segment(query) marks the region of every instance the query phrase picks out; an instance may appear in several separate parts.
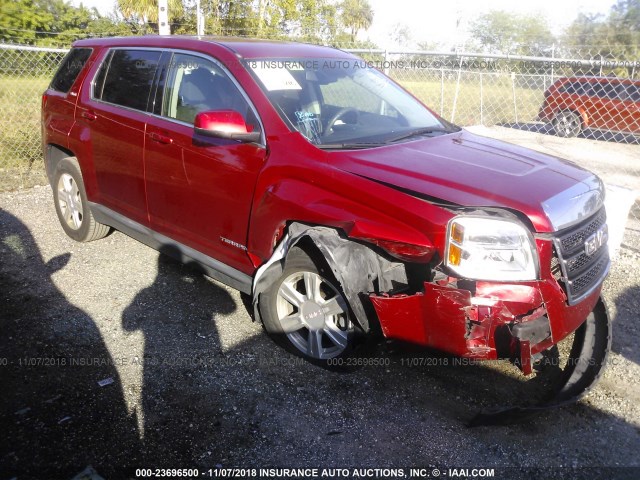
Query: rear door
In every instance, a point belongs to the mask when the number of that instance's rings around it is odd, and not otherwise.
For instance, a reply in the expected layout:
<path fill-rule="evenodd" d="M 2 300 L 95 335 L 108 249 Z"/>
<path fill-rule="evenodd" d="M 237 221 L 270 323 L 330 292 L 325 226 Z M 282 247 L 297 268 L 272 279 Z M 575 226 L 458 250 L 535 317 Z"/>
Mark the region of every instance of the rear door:
<path fill-rule="evenodd" d="M 84 124 L 89 137 L 83 140 L 90 143 L 90 155 L 93 160 L 97 187 L 95 199 L 101 204 L 142 224 L 148 224 L 144 178 L 143 158 L 147 112 L 156 73 L 161 55 L 159 50 L 140 48 L 114 48 L 107 53 L 96 74 L 89 91 L 82 95 L 86 101 L 78 105 L 77 119 Z"/>
<path fill-rule="evenodd" d="M 252 197 L 257 178 L 266 158 L 266 149 L 262 145 L 242 143 L 195 134 L 193 126 L 195 115 L 201 111 L 232 110 L 238 111 L 255 131 L 261 129 L 255 109 L 229 72 L 213 58 L 187 53 L 175 53 L 168 63 L 168 70 L 160 82 L 164 86 L 162 98 L 156 97 L 154 114 L 148 121 L 144 164 L 146 172 L 146 183 L 149 217 L 153 229 L 245 273 L 252 273 L 253 267 L 246 252 L 246 242 Z"/>
<path fill-rule="evenodd" d="M 92 48 L 72 48 L 66 56 L 48 88 L 43 95 L 42 116 L 43 140 L 49 143 L 54 143 L 68 148 L 68 136 L 73 126 L 75 109 L 82 78 L 87 73 L 85 68 L 92 54 Z"/>
<path fill-rule="evenodd" d="M 592 84 L 591 91 L 589 97 L 589 105 L 587 110 L 590 120 L 589 126 L 593 128 L 608 130 L 615 129 L 616 119 L 618 113 L 614 99 L 616 95 L 616 83 L 612 83 L 603 78 Z"/>

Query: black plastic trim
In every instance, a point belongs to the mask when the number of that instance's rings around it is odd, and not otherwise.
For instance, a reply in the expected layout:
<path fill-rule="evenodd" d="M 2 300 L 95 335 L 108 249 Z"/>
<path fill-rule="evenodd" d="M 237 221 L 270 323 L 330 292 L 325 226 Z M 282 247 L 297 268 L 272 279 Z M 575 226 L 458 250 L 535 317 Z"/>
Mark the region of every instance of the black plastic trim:
<path fill-rule="evenodd" d="M 195 261 L 203 270 L 206 275 L 246 294 L 252 294 L 252 277 L 236 269 L 183 244 L 161 234 L 122 215 L 100 204 L 89 202 L 91 210 L 96 221 L 110 226 L 156 250 L 160 250 L 164 247 L 171 246 L 181 254 L 181 258 L 177 258 L 184 263 L 188 261 Z"/>

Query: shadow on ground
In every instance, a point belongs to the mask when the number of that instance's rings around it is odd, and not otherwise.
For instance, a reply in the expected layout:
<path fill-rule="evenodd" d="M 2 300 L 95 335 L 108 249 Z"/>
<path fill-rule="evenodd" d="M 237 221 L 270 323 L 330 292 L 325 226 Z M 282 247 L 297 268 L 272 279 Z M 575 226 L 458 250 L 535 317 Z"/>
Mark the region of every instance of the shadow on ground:
<path fill-rule="evenodd" d="M 640 312 L 640 286 L 635 285 L 628 288 L 617 297 L 615 301 L 617 313 L 613 322 L 613 335 L 612 350 L 640 366 L 640 350 L 637 344 L 638 316 L 638 312 Z"/>
<path fill-rule="evenodd" d="M 29 231 L 17 218 L 0 209 L 0 286 L 2 309 L 0 316 L 0 352 L 7 364 L 0 367 L 0 384 L 3 392 L 0 396 L 0 419 L 2 434 L 0 438 L 0 468 L 2 478 L 71 478 L 90 464 L 106 474 L 116 479 L 121 466 L 140 463 L 140 446 L 135 415 L 129 415 L 125 403 L 122 384 L 114 362 L 93 319 L 85 312 L 71 304 L 52 282 L 51 275 L 67 265 L 71 254 L 63 254 L 45 263 Z M 98 382 L 104 380 L 107 384 L 101 387 Z"/>
<path fill-rule="evenodd" d="M 227 314 L 236 310 L 235 302 L 226 291 L 202 275 L 194 265 L 183 265 L 172 259 L 180 256 L 179 251 L 168 246 L 162 248 L 158 260 L 158 272 L 153 284 L 139 292 L 122 314 L 122 326 L 125 331 L 142 331 L 144 338 L 143 378 L 141 396 L 141 404 L 144 415 L 140 433 L 143 438 L 143 459 L 146 465 L 157 465 L 170 459 L 186 466 L 203 451 L 218 451 L 219 447 L 209 439 L 220 425 L 221 398 L 204 387 L 210 383 L 210 369 L 223 355 L 214 319 L 216 314 Z"/>
<path fill-rule="evenodd" d="M 539 414 L 523 423 L 505 427 L 465 428 L 465 423 L 482 408 L 528 401 L 544 388 L 539 379 L 524 380 L 510 364 L 492 365 L 454 364 L 453 359 L 393 344 L 369 342 L 355 359 L 361 366 L 342 373 L 327 371 L 295 358 L 273 344 L 241 309 L 238 299 L 196 270 L 159 255 L 157 276 L 150 286 L 141 290 L 124 310 L 114 312 L 126 332 L 142 332 L 144 338 L 143 379 L 140 387 L 140 410 L 129 416 L 118 370 L 111 364 L 86 367 L 64 365 L 24 367 L 19 363 L 21 358 L 99 358 L 112 361 L 124 353 L 110 355 L 98 327 L 89 315 L 70 304 L 50 279 L 53 272 L 65 266 L 65 256 L 57 257 L 45 264 L 28 230 L 14 217 L 0 210 L 0 287 L 6 308 L 0 318 L 0 347 L 10 366 L 0 368 L 3 390 L 1 416 L 2 429 L 1 450 L 2 476 L 24 478 L 70 478 L 91 464 L 104 478 L 120 478 L 138 468 L 199 468 L 201 472 L 217 465 L 260 468 L 265 466 L 370 467 L 445 465 L 559 465 L 574 461 L 587 466 L 619 463 L 619 451 L 636 451 L 640 443 L 640 433 L 633 424 L 584 404 Z M 231 336 L 235 320 L 249 324 L 250 335 L 228 346 L 222 340 L 221 327 Z M 113 378 L 113 384 L 99 388 L 98 379 Z M 593 471 L 585 470 L 584 475 L 565 478 L 592 478 Z"/>

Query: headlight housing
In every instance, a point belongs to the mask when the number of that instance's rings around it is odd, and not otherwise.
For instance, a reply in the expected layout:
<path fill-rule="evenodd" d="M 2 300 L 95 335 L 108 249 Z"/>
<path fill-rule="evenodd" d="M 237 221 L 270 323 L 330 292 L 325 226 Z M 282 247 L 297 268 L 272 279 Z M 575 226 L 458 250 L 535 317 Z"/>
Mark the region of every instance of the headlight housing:
<path fill-rule="evenodd" d="M 467 279 L 494 281 L 530 281 L 538 278 L 539 262 L 534 240 L 532 235 L 523 225 L 516 221 L 498 218 L 474 216 L 457 216 L 450 220 L 447 229 L 447 238 L 444 264 L 457 276 Z"/>

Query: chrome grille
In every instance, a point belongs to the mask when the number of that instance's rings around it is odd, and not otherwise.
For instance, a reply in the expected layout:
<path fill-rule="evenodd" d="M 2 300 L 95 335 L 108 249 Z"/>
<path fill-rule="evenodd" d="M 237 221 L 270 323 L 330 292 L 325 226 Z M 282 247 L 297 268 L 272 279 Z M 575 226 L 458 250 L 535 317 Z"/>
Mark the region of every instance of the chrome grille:
<path fill-rule="evenodd" d="M 603 207 L 594 217 L 593 219 L 587 221 L 586 225 L 582 223 L 576 227 L 572 228 L 570 233 L 560 237 L 561 247 L 563 252 L 570 253 L 584 245 L 584 241 L 591 235 L 597 231 L 602 225 L 606 223 L 606 214 Z"/>
<path fill-rule="evenodd" d="M 575 226 L 555 234 L 554 243 L 562 275 L 560 279 L 564 284 L 570 305 L 577 303 L 590 293 L 601 283 L 608 272 L 610 263 L 608 251 L 608 246 L 606 242 L 590 255 L 586 252 L 586 242 L 606 224 L 606 214 L 603 207 L 596 214 Z"/>
<path fill-rule="evenodd" d="M 591 261 L 591 257 L 585 253 L 581 253 L 578 255 L 573 257 L 566 261 L 567 273 L 570 274 L 579 271 L 584 267 L 588 265 Z"/>
<path fill-rule="evenodd" d="M 608 255 L 603 255 L 596 264 L 585 273 L 570 282 L 570 289 L 574 295 L 579 295 L 590 287 L 596 284 L 598 280 L 602 277 L 609 264 L 609 259 Z"/>

